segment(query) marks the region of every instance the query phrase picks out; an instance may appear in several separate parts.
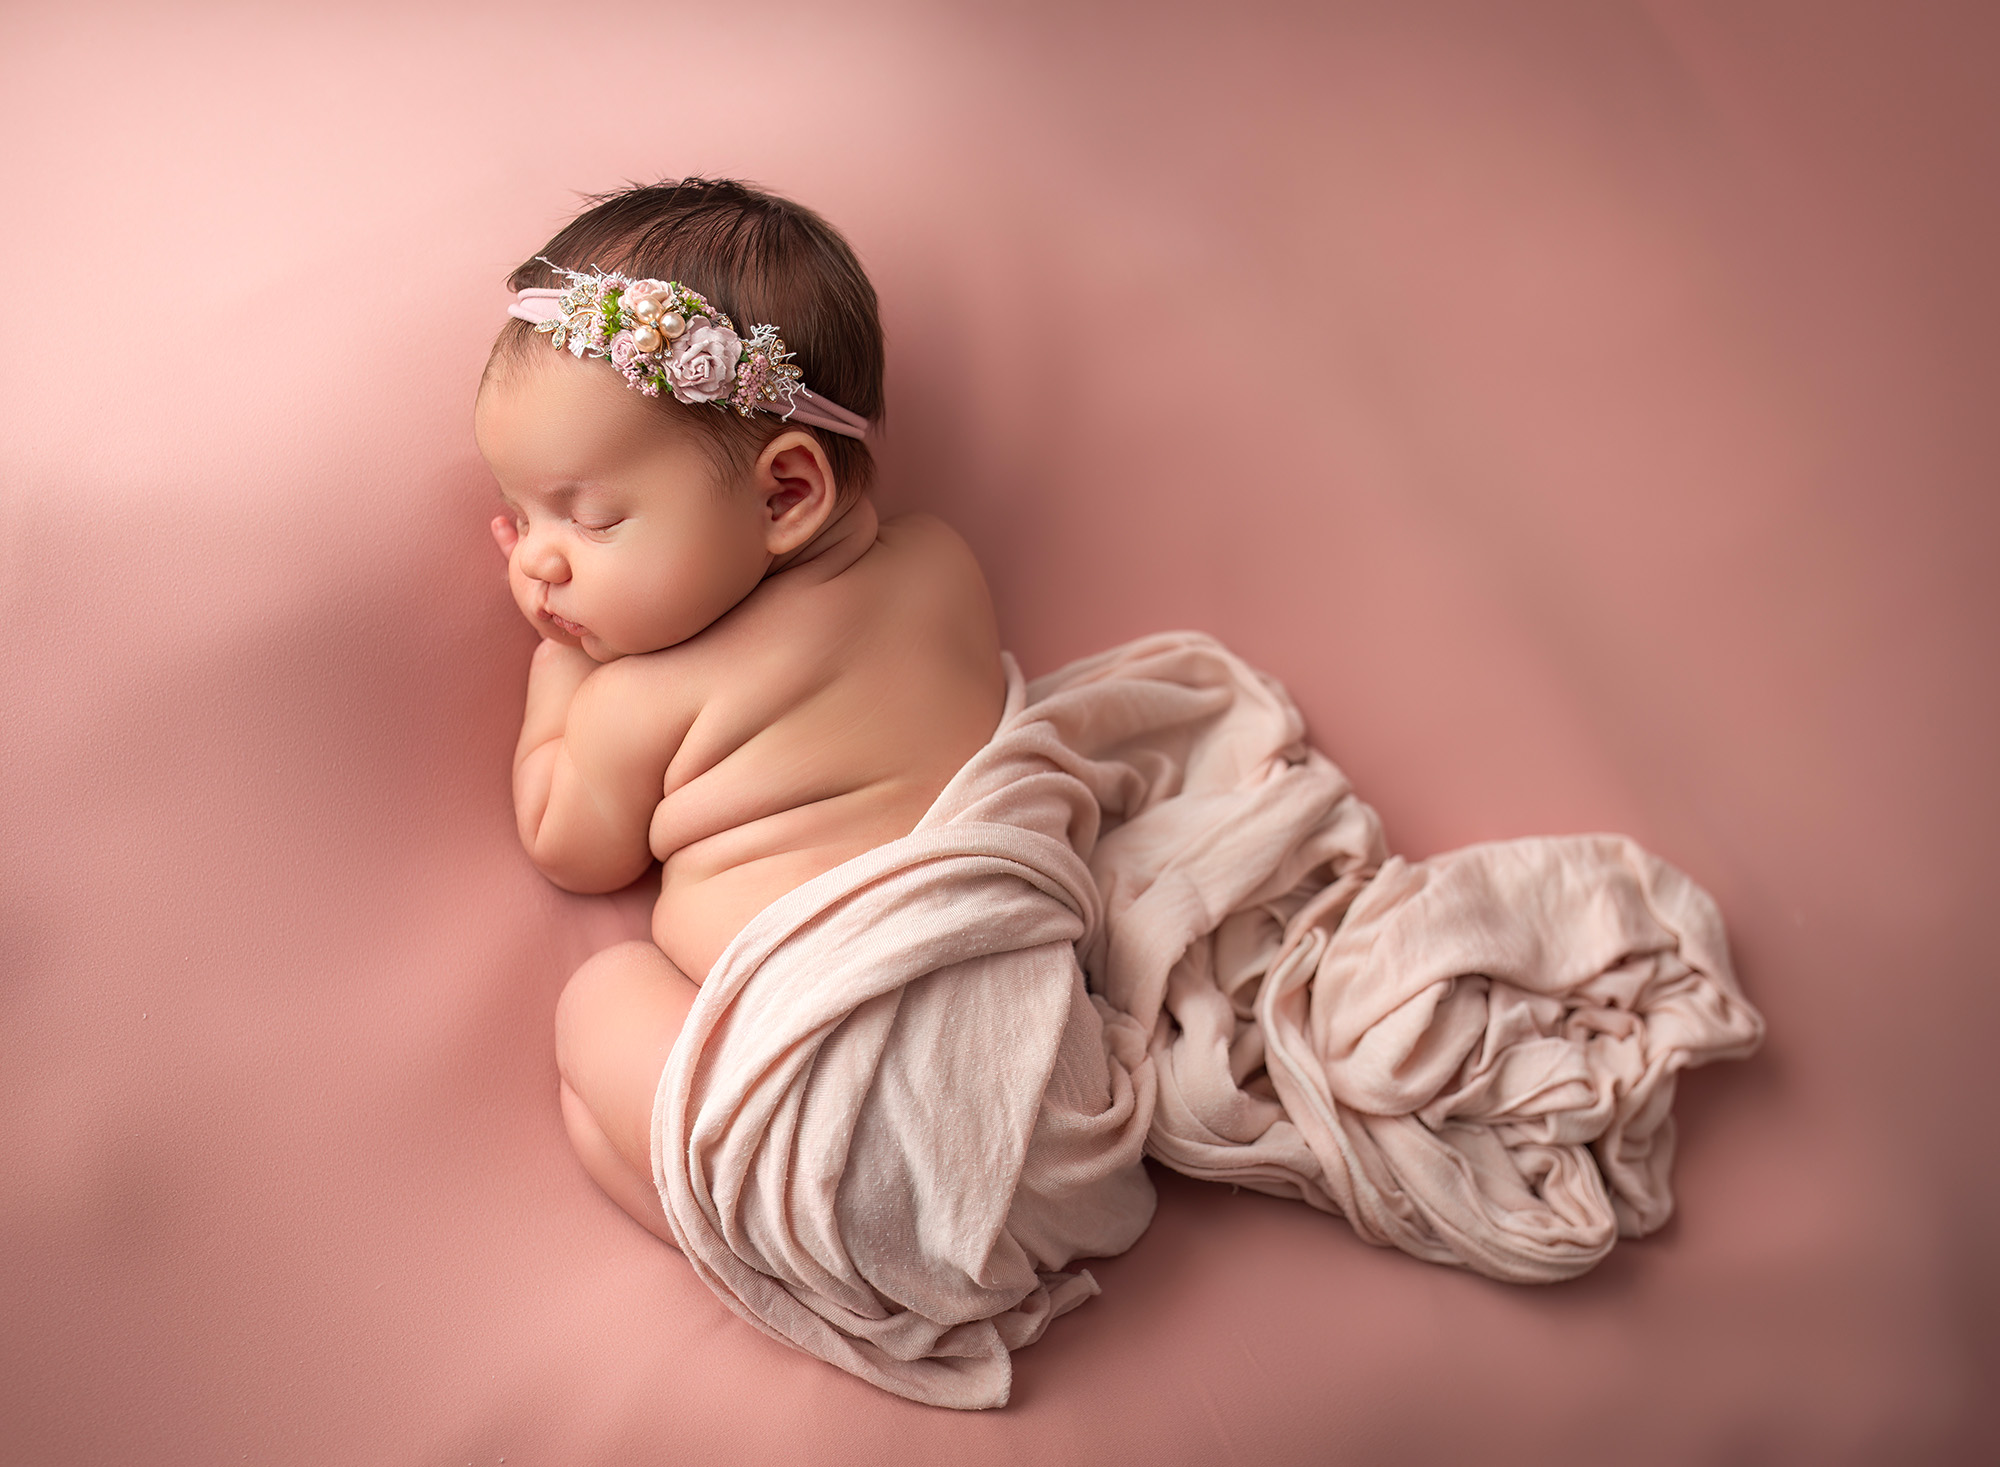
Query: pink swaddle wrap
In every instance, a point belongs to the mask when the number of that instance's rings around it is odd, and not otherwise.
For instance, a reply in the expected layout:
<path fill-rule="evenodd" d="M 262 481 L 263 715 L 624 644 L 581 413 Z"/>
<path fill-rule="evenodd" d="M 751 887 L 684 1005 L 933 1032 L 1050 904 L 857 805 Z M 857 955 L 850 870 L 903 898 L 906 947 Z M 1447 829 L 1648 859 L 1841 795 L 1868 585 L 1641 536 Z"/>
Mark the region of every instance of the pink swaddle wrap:
<path fill-rule="evenodd" d="M 1026 684 L 1009 658 L 1007 707 L 992 739 L 957 774 L 912 834 L 824 873 L 755 916 L 712 968 L 663 1074 L 652 1119 L 654 1174 L 680 1249 L 725 1302 L 764 1331 L 907 1398 L 964 1409 L 1006 1402 L 1011 1353 L 1098 1288 L 1072 1260 L 1121 1253 L 1145 1231 L 1154 1205 L 1143 1154 L 1191 1175 L 1255 1187 L 1342 1214 L 1365 1239 L 1521 1283 L 1569 1278 L 1670 1215 L 1671 1101 L 1679 1069 L 1753 1051 L 1763 1025 L 1735 985 L 1714 904 L 1686 878 L 1621 837 L 1600 836 L 1490 843 L 1414 864 L 1387 856 L 1375 814 L 1315 749 L 1284 689 L 1203 635 L 1176 632 L 1138 640 Z"/>

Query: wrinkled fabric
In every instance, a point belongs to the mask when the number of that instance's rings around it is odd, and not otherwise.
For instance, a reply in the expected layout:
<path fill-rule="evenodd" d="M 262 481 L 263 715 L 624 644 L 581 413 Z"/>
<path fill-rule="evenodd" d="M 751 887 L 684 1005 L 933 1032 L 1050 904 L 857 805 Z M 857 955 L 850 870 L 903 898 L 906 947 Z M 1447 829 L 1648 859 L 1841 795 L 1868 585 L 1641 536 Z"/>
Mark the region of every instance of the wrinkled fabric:
<path fill-rule="evenodd" d="M 1672 1096 L 1680 1069 L 1753 1051 L 1763 1024 L 1735 984 L 1716 907 L 1689 879 L 1620 836 L 1487 843 L 1414 864 L 1386 854 L 1378 818 L 1316 749 L 1283 687 L 1199 633 L 1145 637 L 1026 684 L 1010 657 L 1003 718 L 910 835 L 832 869 L 759 912 L 711 969 L 663 1074 L 653 1114 L 653 1166 L 671 1229 L 695 1270 L 733 1310 L 768 1333 L 900 1396 L 959 1409 L 1005 1404 L 1014 1351 L 1098 1289 L 1073 1260 L 1122 1253 L 1145 1231 L 1155 1200 L 1141 1158 L 1339 1212 L 1365 1240 L 1514 1282 L 1552 1282 L 1588 1270 L 1623 1235 L 1651 1232 L 1671 1214 Z"/>

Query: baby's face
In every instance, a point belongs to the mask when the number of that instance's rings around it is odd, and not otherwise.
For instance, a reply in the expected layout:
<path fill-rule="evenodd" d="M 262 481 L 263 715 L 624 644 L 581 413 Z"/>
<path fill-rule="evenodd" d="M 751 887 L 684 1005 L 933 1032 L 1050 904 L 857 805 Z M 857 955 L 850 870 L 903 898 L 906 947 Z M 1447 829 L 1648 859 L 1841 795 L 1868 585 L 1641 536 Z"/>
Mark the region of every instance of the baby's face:
<path fill-rule="evenodd" d="M 508 561 L 510 585 L 519 608 L 545 637 L 579 647 L 598 662 L 672 646 L 699 633 L 749 594 L 770 563 L 762 514 L 754 496 L 718 491 L 712 462 L 692 435 L 677 431 L 612 369 L 552 349 L 489 378 L 476 404 L 475 431 L 481 451 L 498 480 L 507 512 L 492 525 Z"/>

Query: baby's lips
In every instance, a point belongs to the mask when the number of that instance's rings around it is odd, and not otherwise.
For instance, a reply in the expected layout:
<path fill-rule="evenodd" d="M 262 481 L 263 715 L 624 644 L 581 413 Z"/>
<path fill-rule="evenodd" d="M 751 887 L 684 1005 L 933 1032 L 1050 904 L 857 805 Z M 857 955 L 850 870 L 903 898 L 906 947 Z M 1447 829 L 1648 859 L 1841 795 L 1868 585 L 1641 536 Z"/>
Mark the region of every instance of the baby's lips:
<path fill-rule="evenodd" d="M 580 638 L 587 634 L 587 628 L 563 618 L 545 605 L 538 609 L 538 616 L 569 636 Z"/>

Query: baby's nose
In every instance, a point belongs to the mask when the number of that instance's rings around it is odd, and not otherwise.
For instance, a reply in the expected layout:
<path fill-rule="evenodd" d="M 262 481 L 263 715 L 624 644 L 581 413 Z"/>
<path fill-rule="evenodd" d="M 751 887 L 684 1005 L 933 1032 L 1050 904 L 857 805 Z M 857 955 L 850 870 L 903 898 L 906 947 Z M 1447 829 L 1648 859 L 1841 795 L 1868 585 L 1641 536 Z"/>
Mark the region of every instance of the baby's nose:
<path fill-rule="evenodd" d="M 569 579 L 566 560 L 551 537 L 545 533 L 533 533 L 523 538 L 520 548 L 522 570 L 532 578 L 550 583 L 562 583 Z"/>

